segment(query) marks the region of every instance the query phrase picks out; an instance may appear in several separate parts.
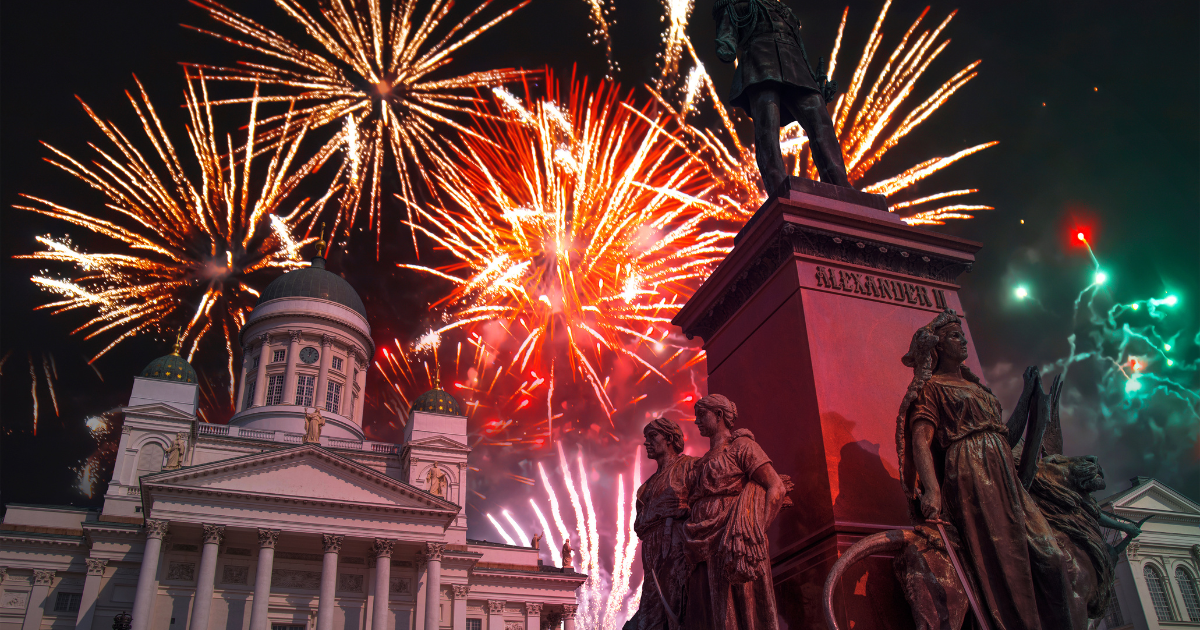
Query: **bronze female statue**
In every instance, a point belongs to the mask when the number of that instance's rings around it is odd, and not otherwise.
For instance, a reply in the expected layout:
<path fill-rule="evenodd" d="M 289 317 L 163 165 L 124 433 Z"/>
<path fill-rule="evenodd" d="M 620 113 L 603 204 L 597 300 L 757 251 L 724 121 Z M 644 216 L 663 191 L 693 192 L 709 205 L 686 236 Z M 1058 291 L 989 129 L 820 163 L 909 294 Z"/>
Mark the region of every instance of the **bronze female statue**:
<path fill-rule="evenodd" d="M 703 627 L 706 622 L 715 630 L 751 629 L 776 630 L 778 626 L 766 530 L 784 505 L 787 491 L 785 483 L 749 430 L 733 428 L 738 416 L 735 404 L 723 395 L 712 394 L 695 403 L 696 423 L 701 435 L 709 438 L 710 448 L 695 464 L 689 479 L 689 519 L 685 527 L 687 538 L 685 547 L 689 561 L 697 565 L 690 588 L 686 627 Z M 696 603 L 705 609 L 696 615 Z"/>
<path fill-rule="evenodd" d="M 1000 402 L 966 365 L 967 343 L 959 318 L 949 309 L 915 333 L 903 362 L 915 372 L 902 403 L 897 418 L 897 445 L 901 463 L 901 479 L 916 521 L 949 521 L 961 540 L 964 563 L 972 569 L 982 609 L 997 630 L 1047 630 L 1078 627 L 1071 618 L 1071 590 L 1067 579 L 1065 561 L 1054 532 L 1027 491 L 1014 465 L 1009 425 L 1002 420 Z"/>
<path fill-rule="evenodd" d="M 687 480 L 697 458 L 682 454 L 684 447 L 684 433 L 676 422 L 663 418 L 655 418 L 643 428 L 646 455 L 657 462 L 657 471 L 638 488 L 636 496 L 636 516 L 634 528 L 641 542 L 643 571 L 645 576 L 639 610 L 623 627 L 628 630 L 661 630 L 670 626 L 669 620 L 681 614 L 690 571 L 683 547 L 686 538 L 685 523 L 689 513 Z"/>

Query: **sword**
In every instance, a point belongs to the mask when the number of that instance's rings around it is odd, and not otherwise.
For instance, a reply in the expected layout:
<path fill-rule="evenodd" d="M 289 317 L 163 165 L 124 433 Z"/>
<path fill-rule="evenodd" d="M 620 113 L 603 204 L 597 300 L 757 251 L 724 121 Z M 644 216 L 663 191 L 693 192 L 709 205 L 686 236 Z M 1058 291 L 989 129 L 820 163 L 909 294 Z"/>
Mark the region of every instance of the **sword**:
<path fill-rule="evenodd" d="M 655 571 L 651 568 L 651 575 L 653 582 L 662 602 L 664 611 L 668 617 L 668 626 L 669 630 L 678 630 L 680 627 L 679 617 L 673 611 L 659 584 Z M 989 628 L 984 630 L 991 630 Z"/>
<path fill-rule="evenodd" d="M 981 609 L 968 579 L 944 528 L 945 521 L 938 519 L 927 519 L 926 522 L 935 524 L 942 538 L 952 565 L 967 597 L 975 617 L 983 630 L 991 630 L 991 625 Z"/>

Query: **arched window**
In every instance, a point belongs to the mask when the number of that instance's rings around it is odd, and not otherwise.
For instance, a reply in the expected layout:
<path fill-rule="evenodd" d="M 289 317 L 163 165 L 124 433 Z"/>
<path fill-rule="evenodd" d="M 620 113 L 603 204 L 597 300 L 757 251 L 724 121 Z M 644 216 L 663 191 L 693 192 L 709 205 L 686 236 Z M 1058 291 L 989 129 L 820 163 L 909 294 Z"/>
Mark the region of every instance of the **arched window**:
<path fill-rule="evenodd" d="M 1144 566 L 1144 575 L 1158 621 L 1174 621 L 1173 614 L 1168 600 L 1168 596 L 1165 583 L 1163 577 L 1155 567 L 1148 564 Z"/>
<path fill-rule="evenodd" d="M 162 446 L 155 442 L 148 442 L 142 446 L 138 453 L 137 466 L 137 473 L 133 483 L 136 484 L 138 479 L 145 475 L 155 473 L 160 471 L 163 464 L 164 450 Z"/>
<path fill-rule="evenodd" d="M 1177 585 L 1181 592 L 1190 622 L 1200 622 L 1200 597 L 1197 593 L 1196 583 L 1192 575 L 1183 567 L 1180 566 L 1176 568 L 1175 575 Z"/>

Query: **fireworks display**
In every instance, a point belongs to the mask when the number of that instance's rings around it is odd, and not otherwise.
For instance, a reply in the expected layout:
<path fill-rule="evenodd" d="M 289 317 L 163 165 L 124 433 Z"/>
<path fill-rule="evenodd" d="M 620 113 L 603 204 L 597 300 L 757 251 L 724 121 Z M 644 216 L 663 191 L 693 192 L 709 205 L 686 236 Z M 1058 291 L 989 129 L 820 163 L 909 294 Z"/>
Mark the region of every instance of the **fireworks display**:
<path fill-rule="evenodd" d="M 296 168 L 296 155 L 306 131 L 301 128 L 257 161 L 268 161 L 261 173 L 255 172 L 256 110 L 252 106 L 245 154 L 236 157 L 231 136 L 221 137 L 213 127 L 211 111 L 202 97 L 204 81 L 189 79 L 186 104 L 190 120 L 187 141 L 196 163 L 185 165 L 139 81 L 137 95 L 127 93 L 153 150 L 145 153 L 114 124 L 99 117 L 85 103 L 84 108 L 112 145 L 110 151 L 91 144 L 98 156 L 89 165 L 47 144 L 55 156 L 47 160 L 102 193 L 105 201 L 85 210 L 71 208 L 31 195 L 21 195 L 30 204 L 16 207 L 59 219 L 101 238 L 101 252 L 87 252 L 68 237 L 43 236 L 36 239 L 46 249 L 18 257 L 67 265 L 69 276 L 46 271 L 33 275 L 32 282 L 60 298 L 43 306 L 56 314 L 81 310 L 90 318 L 75 331 L 90 339 L 103 336 L 111 339 L 92 357 L 93 362 L 124 340 L 140 334 L 178 335 L 186 344 L 189 361 L 209 338 L 222 340 L 218 354 L 229 374 L 228 395 L 233 397 L 233 342 L 262 285 L 283 270 L 302 266 L 299 247 L 309 241 L 291 236 L 299 224 L 319 212 L 325 200 L 289 202 L 289 195 L 317 161 Z M 263 183 L 250 186 L 251 177 Z"/>
<path fill-rule="evenodd" d="M 729 249 L 731 233 L 710 226 L 719 208 L 703 200 L 709 188 L 703 165 L 683 150 L 667 129 L 664 117 L 619 96 L 615 87 L 603 82 L 590 90 L 586 81 L 571 81 L 569 95 L 561 99 L 551 76 L 546 96 L 518 98 L 497 88 L 495 102 L 478 120 L 479 134 L 464 135 L 452 161 L 441 162 L 429 176 L 447 204 L 417 207 L 422 222 L 413 226 L 455 258 L 443 267 L 401 264 L 453 287 L 441 303 L 444 322 L 429 334 L 436 338 L 455 330 L 478 332 L 499 327 L 513 342 L 496 344 L 510 351 L 509 368 L 523 373 L 531 364 L 542 374 L 572 374 L 587 382 L 599 406 L 609 417 L 617 409 L 604 374 L 616 360 L 628 360 L 641 372 L 634 379 L 671 383 L 663 367 L 682 358 L 678 371 L 695 364 L 696 353 L 668 341 L 670 316 Z"/>
<path fill-rule="evenodd" d="M 468 135 L 476 133 L 449 116 L 470 111 L 473 98 L 469 90 L 499 85 L 522 77 L 525 71 L 504 69 L 441 78 L 437 72 L 451 62 L 452 54 L 529 2 L 524 1 L 471 29 L 492 0 L 485 0 L 458 23 L 439 29 L 453 7 L 453 0 L 432 0 L 423 14 L 418 17 L 419 0 L 322 3 L 317 17 L 299 0 L 276 0 L 277 6 L 302 27 L 311 39 L 311 45 L 301 44 L 213 0 L 193 0 L 214 19 L 237 33 L 233 36 L 195 28 L 267 58 L 231 67 L 202 67 L 216 80 L 251 83 L 279 91 L 255 99 L 267 102 L 284 102 L 296 107 L 287 114 L 264 119 L 264 140 L 283 140 L 300 125 L 314 128 L 331 124 L 341 127 L 325 145 L 325 150 L 340 150 L 344 157 L 338 179 L 344 184 L 334 231 L 346 233 L 356 225 L 357 212 L 366 194 L 368 227 L 375 230 L 377 256 L 383 173 L 388 154 L 399 176 L 401 199 L 414 199 L 414 185 L 423 175 L 422 154 L 448 159 L 438 124 Z M 234 98 L 217 103 L 244 103 L 251 99 Z"/>

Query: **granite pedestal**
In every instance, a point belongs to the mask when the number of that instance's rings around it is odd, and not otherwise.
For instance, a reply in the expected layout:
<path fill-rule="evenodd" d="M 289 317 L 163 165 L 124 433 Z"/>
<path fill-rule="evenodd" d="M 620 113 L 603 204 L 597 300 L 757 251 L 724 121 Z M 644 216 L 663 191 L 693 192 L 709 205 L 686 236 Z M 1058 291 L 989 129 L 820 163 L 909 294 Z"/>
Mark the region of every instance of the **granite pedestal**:
<path fill-rule="evenodd" d="M 896 414 L 913 372 L 900 363 L 913 333 L 946 307 L 963 314 L 956 278 L 970 267 L 981 244 L 906 225 L 886 208 L 881 197 L 805 180 L 794 180 L 788 191 L 769 200 L 740 234 L 736 246 L 673 320 L 689 338 L 702 337 L 707 354 L 708 392 L 725 394 L 738 405 L 740 427 L 751 429 L 779 472 L 792 477 L 794 508 L 783 511 L 769 533 L 779 613 L 787 628 L 824 629 L 820 600 L 824 579 L 839 554 L 860 538 L 882 530 L 910 526 L 899 478 L 895 441 Z M 836 599 L 843 626 L 860 630 L 912 628 L 909 610 L 892 572 L 890 558 L 877 556 L 848 574 Z M 980 374 L 972 343 L 968 365 Z M 970 342 L 969 316 L 962 325 Z"/>

